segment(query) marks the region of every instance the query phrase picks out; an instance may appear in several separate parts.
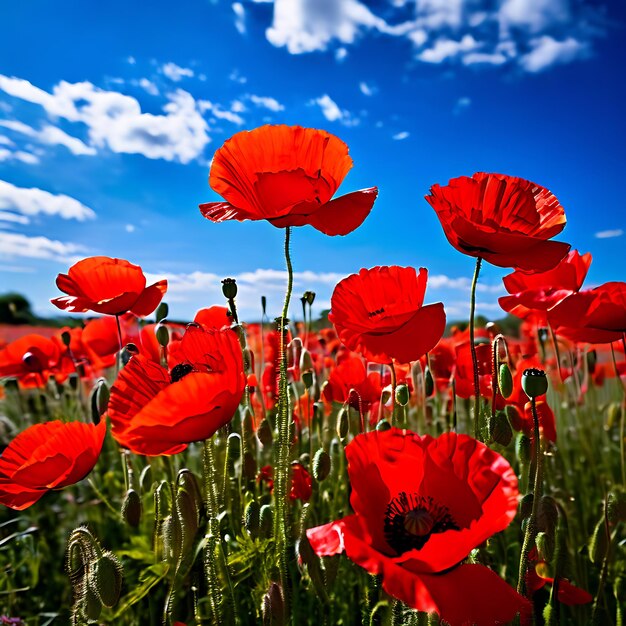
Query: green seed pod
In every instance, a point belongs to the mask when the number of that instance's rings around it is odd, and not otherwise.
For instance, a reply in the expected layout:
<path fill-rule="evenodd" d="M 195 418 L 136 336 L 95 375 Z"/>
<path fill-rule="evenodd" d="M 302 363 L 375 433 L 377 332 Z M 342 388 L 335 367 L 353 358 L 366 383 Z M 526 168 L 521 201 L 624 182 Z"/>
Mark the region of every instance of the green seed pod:
<path fill-rule="evenodd" d="M 85 618 L 90 621 L 97 621 L 102 611 L 103 605 L 95 590 L 90 584 L 87 584 L 84 589 L 83 606 L 83 610 Z"/>
<path fill-rule="evenodd" d="M 516 454 L 521 464 L 526 465 L 530 462 L 531 456 L 531 440 L 526 434 L 521 433 L 517 436 L 516 443 Z"/>
<path fill-rule="evenodd" d="M 264 448 L 272 445 L 273 439 L 273 435 L 271 426 L 268 420 L 265 417 L 260 423 L 257 429 L 256 435 L 259 440 Z"/>
<path fill-rule="evenodd" d="M 221 281 L 222 283 L 222 291 L 225 298 L 229 300 L 233 299 L 236 297 L 238 289 L 237 288 L 236 280 L 232 278 L 226 278 Z"/>
<path fill-rule="evenodd" d="M 534 497 L 532 493 L 530 493 L 523 496 L 520 502 L 520 512 L 522 519 L 526 519 L 530 517 L 532 510 L 533 501 Z"/>
<path fill-rule="evenodd" d="M 129 489 L 126 493 L 122 503 L 121 512 L 122 517 L 127 524 L 132 527 L 137 528 L 140 524 L 142 512 L 142 503 L 138 493 L 133 489 Z"/>
<path fill-rule="evenodd" d="M 314 302 L 316 295 L 316 293 L 312 291 L 305 291 L 303 295 L 310 307 L 311 306 L 312 306 Z"/>
<path fill-rule="evenodd" d="M 522 388 L 526 394 L 531 399 L 536 398 L 546 393 L 548 388 L 548 380 L 545 371 L 535 368 L 531 368 L 524 370 L 521 380 Z"/>
<path fill-rule="evenodd" d="M 251 500 L 247 505 L 245 509 L 244 527 L 251 537 L 256 538 L 259 536 L 260 528 L 260 506 L 256 500 Z"/>
<path fill-rule="evenodd" d="M 601 565 L 608 551 L 608 540 L 605 526 L 604 517 L 598 521 L 589 542 L 589 557 L 592 563 L 594 563 L 597 567 Z"/>
<path fill-rule="evenodd" d="M 94 562 L 93 569 L 92 580 L 95 592 L 103 605 L 109 608 L 113 607 L 117 602 L 121 593 L 122 577 L 123 570 L 120 562 L 114 554 L 108 551 L 104 551 L 100 557 Z"/>
<path fill-rule="evenodd" d="M 400 384 L 396 386 L 395 396 L 395 400 L 397 404 L 404 407 L 409 403 L 410 396 L 409 387 L 405 384 Z"/>
<path fill-rule="evenodd" d="M 169 343 L 170 338 L 169 331 L 168 327 L 162 323 L 158 323 L 155 329 L 155 336 L 159 345 L 162 347 L 167 347 Z"/>
<path fill-rule="evenodd" d="M 259 514 L 259 530 L 261 538 L 270 538 L 272 534 L 273 524 L 273 513 L 271 505 L 266 504 L 261 506 Z"/>
<path fill-rule="evenodd" d="M 391 425 L 387 420 L 383 419 L 382 419 L 377 423 L 376 428 L 376 430 L 382 432 L 386 431 L 390 429 L 391 429 Z"/>
<path fill-rule="evenodd" d="M 498 378 L 498 384 L 501 395 L 505 398 L 508 398 L 511 394 L 513 390 L 513 381 L 510 369 L 507 363 L 501 363 L 499 367 Z"/>
<path fill-rule="evenodd" d="M 169 308 L 166 302 L 161 302 L 156 310 L 155 316 L 157 323 L 168 317 L 169 312 Z"/>
<path fill-rule="evenodd" d="M 512 439 L 513 434 L 511 426 L 508 419 L 503 411 L 497 411 L 493 419 L 490 418 L 489 423 L 489 428 L 492 440 L 503 446 L 508 446 Z"/>
<path fill-rule="evenodd" d="M 424 370 L 424 392 L 426 397 L 430 397 L 434 391 L 434 380 L 430 368 L 426 367 Z"/>
<path fill-rule="evenodd" d="M 327 452 L 322 448 L 317 450 L 314 456 L 313 463 L 313 475 L 316 481 L 321 482 L 325 480 L 329 475 L 331 471 L 331 458 Z"/>
<path fill-rule="evenodd" d="M 338 414 L 337 419 L 336 430 L 339 437 L 342 441 L 346 439 L 349 433 L 349 415 L 348 408 L 344 406 L 340 410 Z"/>
<path fill-rule="evenodd" d="M 626 521 L 626 493 L 617 490 L 609 493 L 607 497 L 607 516 L 610 523 L 615 524 Z"/>

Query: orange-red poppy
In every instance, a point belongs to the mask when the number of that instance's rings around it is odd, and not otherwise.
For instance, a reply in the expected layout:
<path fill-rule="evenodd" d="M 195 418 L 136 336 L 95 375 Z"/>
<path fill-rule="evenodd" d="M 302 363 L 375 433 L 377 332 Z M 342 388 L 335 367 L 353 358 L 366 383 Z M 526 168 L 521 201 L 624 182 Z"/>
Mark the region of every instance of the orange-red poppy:
<path fill-rule="evenodd" d="M 566 220 L 563 208 L 555 196 L 545 188 L 521 178 L 498 174 L 481 173 L 468 177 L 464 176 L 450 180 L 447 186 L 434 185 L 426 199 L 436 211 L 448 240 L 457 250 L 470 256 L 480 257 L 495 265 L 536 272 L 552 269 L 568 252 L 571 245 L 549 240 L 564 228 Z"/>
<path fill-rule="evenodd" d="M 25 509 L 39 500 L 47 491 L 64 487 L 78 482 L 92 470 L 99 456 L 106 432 L 106 424 L 104 420 L 97 425 L 78 422 L 64 423 L 58 420 L 31 426 L 21 433 L 9 444 L 0 457 L 0 503 L 17 510 Z"/>
<path fill-rule="evenodd" d="M 331 199 L 353 164 L 346 144 L 335 136 L 325 131 L 297 126 L 265 125 L 250 131 L 239 132 L 229 139 L 216 153 L 212 163 L 209 180 L 211 188 L 224 198 L 227 202 L 212 202 L 200 205 L 201 214 L 215 222 L 235 219 L 239 221 L 265 219 L 277 227 L 310 225 L 328 235 L 345 235 L 356 229 L 369 214 L 378 192 L 376 187 L 361 190 Z"/>
<path fill-rule="evenodd" d="M 18 378 L 23 385 L 30 386 L 42 386 L 49 374 L 53 373 L 60 360 L 62 352 L 62 343 L 55 337 L 49 338 L 33 333 L 21 337 L 10 343 L 0 350 L 0 377 L 9 376 Z"/>
<path fill-rule="evenodd" d="M 354 514 L 306 531 L 314 552 L 323 557 L 345 552 L 350 559 L 372 574 L 382 576 L 382 589 L 415 609 L 428 612 L 438 612 L 445 623 L 456 626 L 473 623 L 482 626 L 507 623 L 530 605 L 494 572 L 481 564 L 461 564 L 469 553 L 495 533 L 507 527 L 516 514 L 519 493 L 515 473 L 503 457 L 469 436 L 446 433 L 436 439 L 393 428 L 385 432 L 374 432 L 358 435 L 346 448 L 351 491 L 350 501 Z"/>
<path fill-rule="evenodd" d="M 191 324 L 176 347 L 177 364 L 168 370 L 141 354 L 135 355 L 121 371 L 112 388 L 108 411 L 112 426 L 112 434 L 119 444 L 139 454 L 152 455 L 175 454 L 185 449 L 188 443 L 207 439 L 234 416 L 244 391 L 245 383 L 242 352 L 236 333 L 229 328 L 211 329 Z"/>
<path fill-rule="evenodd" d="M 51 300 L 52 304 L 63 310 L 74 312 L 92 311 L 112 315 L 120 315 L 129 311 L 140 317 L 148 315 L 156 309 L 167 289 L 167 280 L 161 280 L 147 287 L 145 277 L 141 268 L 123 259 L 97 256 L 84 259 L 71 266 L 67 274 L 59 274 L 56 283 L 59 289 L 68 294 Z"/>
<path fill-rule="evenodd" d="M 332 295 L 329 319 L 334 325 L 340 339 L 349 349 L 360 353 L 369 360 L 381 363 L 389 363 L 393 359 L 401 363 L 407 363 L 418 359 L 437 344 L 445 329 L 446 318 L 442 302 L 423 306 L 428 271 L 421 267 L 418 273 L 413 267 L 380 266 L 369 269 L 361 269 L 358 274 L 351 275 L 338 283 Z"/>

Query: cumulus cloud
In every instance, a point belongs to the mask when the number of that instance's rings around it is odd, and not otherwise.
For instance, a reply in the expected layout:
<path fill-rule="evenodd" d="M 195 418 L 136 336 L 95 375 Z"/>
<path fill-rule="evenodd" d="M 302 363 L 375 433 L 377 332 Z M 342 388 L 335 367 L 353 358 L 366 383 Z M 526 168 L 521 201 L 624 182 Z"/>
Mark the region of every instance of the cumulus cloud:
<path fill-rule="evenodd" d="M 576 0 L 499 0 L 495 3 L 487 0 L 395 0 L 390 3 L 367 3 L 363 0 L 273 0 L 273 19 L 265 35 L 274 46 L 286 48 L 292 55 L 334 49 L 336 60 L 342 60 L 347 54 L 347 47 L 370 33 L 406 39 L 413 45 L 415 58 L 426 63 L 456 63 L 464 66 L 513 64 L 528 72 L 537 72 L 559 63 L 568 63 L 590 55 L 594 39 L 602 35 L 602 8 Z"/>
<path fill-rule="evenodd" d="M 40 143 L 47 145 L 62 145 L 75 155 L 96 155 L 96 149 L 87 145 L 79 139 L 69 135 L 59 128 L 48 124 L 43 125 L 41 129 L 37 130 L 19 121 L 5 120 L 0 120 L 0 126 L 17 133 L 22 134 Z"/>
<path fill-rule="evenodd" d="M 55 261 L 63 263 L 71 264 L 82 258 L 87 251 L 82 245 L 74 243 L 55 240 L 42 236 L 29 236 L 21 234 L 0 231 L 0 259 L 26 258 Z"/>
<path fill-rule="evenodd" d="M 250 101 L 258 107 L 267 109 L 273 112 L 279 112 L 284 110 L 286 108 L 282 104 L 272 97 L 253 95 L 249 96 Z"/>
<path fill-rule="evenodd" d="M 184 68 L 172 62 L 168 62 L 162 66 L 161 70 L 164 75 L 171 80 L 175 82 L 180 82 L 184 78 L 192 78 L 194 75 L 194 71 L 189 68 Z"/>
<path fill-rule="evenodd" d="M 90 208 L 74 198 L 63 194 L 56 195 L 44 190 L 36 188 L 26 188 L 18 187 L 6 181 L 0 180 L 0 216 L 4 215 L 4 221 L 12 221 L 24 224 L 29 222 L 29 218 L 38 215 L 56 216 L 65 219 L 74 219 L 78 221 L 83 221 L 96 218 L 96 213 Z M 12 219 L 7 216 L 12 215 Z"/>
<path fill-rule="evenodd" d="M 142 113 L 140 104 L 135 98 L 118 92 L 99 89 L 90 82 L 72 83 L 61 81 L 53 89 L 51 94 L 22 79 L 0 75 L 0 90 L 14 97 L 42 106 L 49 116 L 83 124 L 87 127 L 89 142 L 86 150 L 107 148 L 116 153 L 141 154 L 148 158 L 187 163 L 201 156 L 204 148 L 210 140 L 207 132 L 208 126 L 202 115 L 194 98 L 186 91 L 179 89 L 167 95 L 168 101 L 163 107 L 163 114 Z M 78 139 L 66 136 L 64 145 L 79 149 Z M 58 142 L 63 137 L 57 133 L 53 138 Z"/>
<path fill-rule="evenodd" d="M 244 120 L 238 113 L 231 109 L 230 111 L 225 109 L 220 105 L 207 100 L 200 100 L 198 103 L 199 107 L 202 112 L 208 112 L 216 118 L 221 120 L 225 120 L 236 125 L 244 125 Z"/>
<path fill-rule="evenodd" d="M 329 121 L 334 122 L 338 122 L 346 126 L 356 126 L 360 121 L 347 110 L 340 108 L 337 104 L 328 94 L 325 94 L 311 101 L 312 104 L 319 106 L 324 117 Z"/>

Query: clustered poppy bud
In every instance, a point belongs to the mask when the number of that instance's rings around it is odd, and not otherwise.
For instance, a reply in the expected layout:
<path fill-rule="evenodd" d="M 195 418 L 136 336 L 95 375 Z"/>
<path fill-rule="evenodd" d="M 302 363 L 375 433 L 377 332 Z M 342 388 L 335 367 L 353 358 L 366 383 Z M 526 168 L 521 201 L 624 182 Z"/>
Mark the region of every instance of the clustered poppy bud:
<path fill-rule="evenodd" d="M 236 280 L 232 278 L 227 278 L 222 281 L 222 290 L 224 297 L 230 300 L 234 299 L 237 294 L 237 287 Z"/>
<path fill-rule="evenodd" d="M 376 427 L 376 431 L 383 432 L 391 429 L 391 425 L 390 424 L 387 420 L 383 419 L 382 419 L 377 423 Z"/>
<path fill-rule="evenodd" d="M 341 440 L 345 440 L 349 433 L 349 411 L 347 407 L 342 407 L 337 417 L 337 423 L 336 428 L 338 436 Z"/>
<path fill-rule="evenodd" d="M 263 599 L 262 609 L 263 619 L 263 624 L 270 624 L 278 626 L 283 626 L 285 623 L 285 609 L 282 591 L 278 583 L 272 582 L 269 589 Z"/>
<path fill-rule="evenodd" d="M 545 394 L 548 388 L 548 381 L 545 371 L 534 368 L 525 369 L 521 379 L 522 387 L 527 396 L 532 399 Z"/>

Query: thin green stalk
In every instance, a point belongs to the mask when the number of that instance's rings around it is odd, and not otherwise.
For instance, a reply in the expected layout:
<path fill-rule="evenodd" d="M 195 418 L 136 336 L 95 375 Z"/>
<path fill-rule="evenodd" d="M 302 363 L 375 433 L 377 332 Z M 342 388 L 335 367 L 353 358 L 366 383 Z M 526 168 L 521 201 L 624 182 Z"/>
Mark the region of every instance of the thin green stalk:
<path fill-rule="evenodd" d="M 622 484 L 626 486 L 626 450 L 625 445 L 626 429 L 625 425 L 626 417 L 626 386 L 621 380 L 613 345 L 611 342 L 611 349 L 613 364 L 617 380 L 621 382 L 624 395 L 621 403 L 620 420 L 620 444 L 621 472 Z M 625 338 L 626 334 L 623 334 L 622 338 L 622 342 L 624 346 L 624 350 L 626 355 L 626 342 Z"/>
<path fill-rule="evenodd" d="M 536 399 L 532 397 L 531 402 L 534 430 L 535 454 L 535 476 L 533 490 L 533 500 L 530 518 L 528 520 L 522 548 L 517 589 L 519 594 L 525 595 L 525 577 L 528 566 L 528 556 L 535 538 L 537 530 L 536 525 L 538 506 L 542 493 L 543 478 L 542 469 L 542 454 L 538 415 L 536 408 Z"/>
<path fill-rule="evenodd" d="M 284 250 L 288 281 L 282 313 L 279 324 L 279 390 L 277 424 L 278 435 L 276 449 L 274 494 L 276 514 L 274 521 L 274 534 L 281 586 L 285 603 L 285 621 L 289 621 L 290 604 L 289 599 L 288 542 L 289 537 L 288 524 L 289 501 L 287 497 L 288 493 L 290 442 L 290 428 L 291 416 L 289 408 L 289 398 L 286 347 L 285 343 L 288 310 L 293 286 L 293 270 L 290 255 L 290 239 L 291 229 L 288 225 L 285 229 L 285 237 Z"/>
<path fill-rule="evenodd" d="M 475 312 L 476 289 L 482 261 L 482 257 L 477 257 L 475 269 L 471 285 L 470 304 L 469 331 L 469 337 L 471 354 L 473 367 L 474 389 L 474 437 L 478 440 L 482 440 L 480 434 L 480 390 L 478 364 L 474 340 Z"/>

